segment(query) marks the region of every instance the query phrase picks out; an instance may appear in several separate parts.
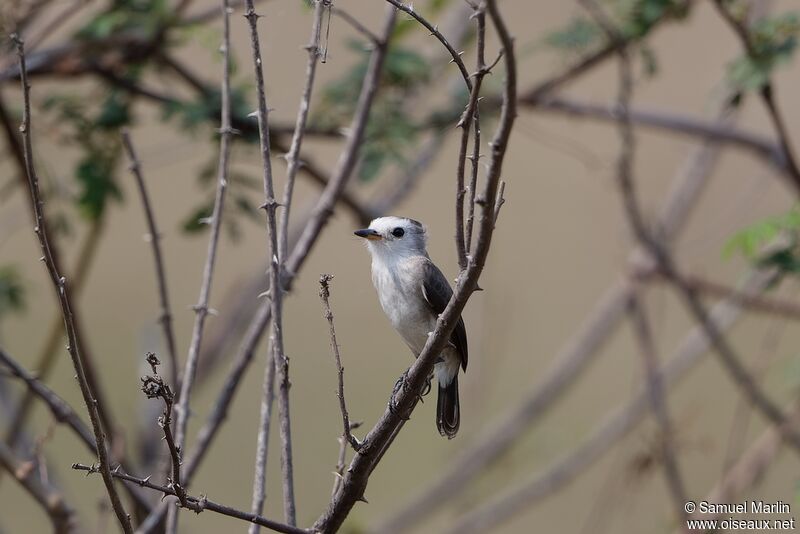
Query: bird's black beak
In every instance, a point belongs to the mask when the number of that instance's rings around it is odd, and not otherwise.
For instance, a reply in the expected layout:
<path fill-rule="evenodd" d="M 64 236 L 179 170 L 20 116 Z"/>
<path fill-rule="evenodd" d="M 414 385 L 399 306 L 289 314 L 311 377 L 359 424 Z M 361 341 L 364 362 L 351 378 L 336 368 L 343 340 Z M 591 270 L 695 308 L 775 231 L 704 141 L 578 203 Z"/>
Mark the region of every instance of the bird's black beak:
<path fill-rule="evenodd" d="M 364 238 L 370 240 L 379 240 L 383 237 L 376 231 L 372 229 L 366 228 L 368 229 L 360 229 L 355 231 L 354 233 L 356 236 Z"/>

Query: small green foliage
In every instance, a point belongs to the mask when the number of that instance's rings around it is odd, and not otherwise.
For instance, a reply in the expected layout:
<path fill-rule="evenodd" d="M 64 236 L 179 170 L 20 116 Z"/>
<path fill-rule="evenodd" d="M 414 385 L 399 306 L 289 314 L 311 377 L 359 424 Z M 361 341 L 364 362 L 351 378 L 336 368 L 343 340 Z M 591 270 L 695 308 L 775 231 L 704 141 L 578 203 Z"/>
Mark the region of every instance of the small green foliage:
<path fill-rule="evenodd" d="M 9 313 L 21 311 L 25 308 L 25 288 L 22 280 L 19 274 L 15 268 L 11 266 L 0 266 L 0 318 Z"/>
<path fill-rule="evenodd" d="M 604 35 L 602 31 L 595 22 L 583 16 L 579 16 L 572 19 L 568 25 L 564 27 L 551 32 L 545 38 L 544 42 L 551 47 L 565 51 L 583 53 L 604 41 Z"/>
<path fill-rule="evenodd" d="M 76 199 L 76 203 L 81 214 L 91 220 L 99 218 L 104 212 L 110 200 L 122 200 L 122 194 L 116 182 L 116 175 L 122 152 L 118 129 L 131 123 L 130 108 L 130 95 L 121 91 L 113 89 L 106 93 L 104 99 L 99 103 L 99 107 L 92 105 L 91 100 L 75 96 L 51 95 L 45 102 L 44 106 L 46 110 L 54 111 L 58 116 L 60 125 L 66 133 L 65 144 L 77 146 L 82 154 L 74 170 L 74 175 L 79 187 Z"/>
<path fill-rule="evenodd" d="M 792 12 L 773 17 L 762 19 L 752 26 L 749 34 L 753 52 L 752 56 L 746 53 L 729 65 L 729 79 L 734 88 L 742 90 L 757 90 L 767 84 L 773 70 L 779 66 L 789 62 L 797 45 L 797 40 L 800 29 L 800 16 L 796 13 Z"/>
<path fill-rule="evenodd" d="M 154 36 L 158 30 L 166 25 L 172 16 L 171 9 L 166 0 L 113 0 L 109 8 L 97 14 L 76 33 L 78 37 L 87 40 L 105 39 L 119 34 L 123 32 L 136 33 L 138 37 L 148 38 Z"/>
<path fill-rule="evenodd" d="M 800 206 L 795 206 L 788 213 L 767 218 L 757 222 L 735 234 L 726 244 L 723 251 L 724 255 L 729 257 L 736 252 L 740 252 L 743 256 L 759 267 L 773 267 L 785 274 L 800 275 L 800 251 L 798 247 L 800 234 Z"/>
<path fill-rule="evenodd" d="M 214 198 L 206 201 L 201 205 L 195 208 L 189 216 L 185 218 L 182 224 L 183 231 L 189 234 L 196 234 L 205 230 L 208 226 L 207 222 L 213 212 Z"/>
<path fill-rule="evenodd" d="M 642 44 L 638 49 L 641 59 L 645 76 L 652 77 L 658 73 L 658 60 L 654 50 L 645 44 Z"/>
<path fill-rule="evenodd" d="M 418 129 L 408 109 L 403 104 L 405 95 L 429 81 L 431 76 L 431 66 L 421 55 L 408 48 L 396 45 L 390 48 L 385 59 L 385 66 L 381 81 L 381 90 L 372 108 L 361 153 L 362 157 L 359 169 L 359 178 L 364 181 L 375 179 L 387 163 L 403 164 L 406 160 L 406 153 L 417 139 Z M 336 128 L 346 126 L 353 115 L 368 61 L 368 52 L 359 44 L 350 44 L 361 56 L 358 61 L 342 78 L 326 87 L 320 104 L 311 122 L 323 128 Z"/>
<path fill-rule="evenodd" d="M 689 3 L 685 0 L 615 0 L 616 8 L 620 23 L 621 32 L 626 39 L 640 39 L 644 37 L 660 22 L 665 19 L 682 20 L 689 14 Z"/>

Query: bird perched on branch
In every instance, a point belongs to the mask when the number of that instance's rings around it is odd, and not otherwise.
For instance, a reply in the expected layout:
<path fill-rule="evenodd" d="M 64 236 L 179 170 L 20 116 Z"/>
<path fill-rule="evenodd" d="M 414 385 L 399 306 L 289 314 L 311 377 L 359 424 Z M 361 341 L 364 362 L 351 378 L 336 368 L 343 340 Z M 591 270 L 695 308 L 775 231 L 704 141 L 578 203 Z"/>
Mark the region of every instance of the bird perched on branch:
<path fill-rule="evenodd" d="M 364 238 L 372 259 L 372 279 L 382 307 L 393 327 L 400 335 L 417 358 L 421 352 L 430 333 L 434 331 L 438 317 L 443 312 L 453 293 L 447 279 L 431 260 L 426 250 L 426 229 L 421 223 L 408 218 L 389 216 L 374 219 L 368 228 L 355 231 L 355 235 Z M 468 358 L 467 338 L 464 322 L 459 318 L 448 344 L 437 358 L 434 367 L 434 374 L 438 382 L 437 427 L 442 436 L 452 439 L 457 433 L 460 423 L 460 412 L 458 392 L 458 376 L 460 367 L 466 370 Z"/>

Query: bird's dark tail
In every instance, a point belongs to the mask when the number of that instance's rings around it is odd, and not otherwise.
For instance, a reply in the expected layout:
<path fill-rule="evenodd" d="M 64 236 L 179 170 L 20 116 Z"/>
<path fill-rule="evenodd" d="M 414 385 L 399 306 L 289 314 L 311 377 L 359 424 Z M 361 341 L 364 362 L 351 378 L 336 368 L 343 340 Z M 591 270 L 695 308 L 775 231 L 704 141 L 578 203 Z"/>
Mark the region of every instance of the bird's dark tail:
<path fill-rule="evenodd" d="M 456 375 L 448 386 L 443 386 L 439 383 L 437 407 L 437 427 L 441 435 L 450 439 L 454 438 L 459 429 L 460 423 L 460 413 L 458 387 L 458 376 Z"/>

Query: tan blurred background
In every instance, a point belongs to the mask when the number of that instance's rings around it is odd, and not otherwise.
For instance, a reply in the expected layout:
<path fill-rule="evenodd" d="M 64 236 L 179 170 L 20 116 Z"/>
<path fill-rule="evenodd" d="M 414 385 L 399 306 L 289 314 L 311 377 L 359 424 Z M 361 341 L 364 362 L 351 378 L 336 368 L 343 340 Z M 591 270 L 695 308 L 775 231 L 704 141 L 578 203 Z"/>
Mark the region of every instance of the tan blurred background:
<path fill-rule="evenodd" d="M 613 125 L 521 110 L 504 169 L 507 197 L 481 284 L 465 311 L 471 353 L 469 370 L 462 382 L 462 428 L 456 440 L 442 440 L 434 428 L 433 402 L 421 404 L 370 481 L 366 494 L 369 504 L 358 503 L 346 525 L 354 530 L 374 524 L 437 476 L 438 471 L 537 384 L 561 347 L 568 343 L 597 299 L 626 269 L 630 241 L 612 176 L 618 145 Z M 345 369 L 350 414 L 370 427 L 382 413 L 393 383 L 410 362 L 408 351 L 383 316 L 369 278 L 369 256 L 352 232 L 355 222 L 339 208 L 286 301 L 285 342 L 291 362 L 291 395 L 299 524 L 309 525 L 329 500 L 341 422 L 335 393 L 336 376 L 317 292 L 318 274 L 333 273 L 332 301 Z M 143 421 L 139 379 L 146 350 L 162 350 L 154 278 L 142 213 L 131 179 L 125 178 L 125 204 L 111 206 L 98 256 L 79 302 L 92 349 L 111 395 L 112 408 L 133 437 Z M 482 501 L 530 478 L 581 441 L 612 410 L 626 402 L 642 383 L 642 365 L 626 323 L 566 396 L 492 469 L 414 532 L 437 532 Z M 498 532 L 670 532 L 674 516 L 660 469 L 636 469 L 652 447 L 655 425 L 649 419 L 570 485 L 494 530 Z M 215 150 L 204 136 L 193 141 L 160 124 L 160 113 L 139 104 L 149 118 L 132 129 L 161 228 L 180 355 L 185 358 L 208 237 L 185 237 L 178 228 L 182 218 L 201 198 L 195 175 Z M 793 203 L 793 192 L 766 166 L 747 153 L 728 148 L 676 248 L 684 269 L 735 286 L 747 268 L 742 258 L 722 259 L 722 246 L 733 233 L 765 215 L 786 211 Z M 663 26 L 649 41 L 660 62 L 655 78 L 638 75 L 634 105 L 709 119 L 725 89 L 725 64 L 740 53 L 739 43 L 707 2 L 700 2 L 687 22 Z M 670 392 L 670 407 L 677 431 L 677 450 L 690 497 L 700 501 L 720 476 L 739 394 L 713 356 Z M 1 345 L 30 367 L 56 306 L 25 211 L 28 197 L 19 189 L 0 206 L 0 263 L 19 266 L 30 289 L 27 310 L 2 324 Z M 244 509 L 249 507 L 265 350 L 263 346 L 210 455 L 191 490 Z M 310 14 L 293 1 L 277 0 L 264 4 L 261 30 L 270 103 L 279 119 L 293 121 L 303 69 Z M 452 208 L 458 136 L 452 135 L 412 196 L 394 211 L 424 221 L 429 228 L 431 256 L 451 278 L 456 275 Z M 781 318 L 750 314 L 730 333 L 730 339 L 750 364 L 763 357 L 765 341 L 780 335 L 762 383 L 783 406 L 798 389 L 798 330 Z M 671 181 L 696 141 L 640 128 L 635 177 L 649 218 L 655 217 Z M 234 243 L 223 234 L 211 304 L 220 302 L 228 289 L 260 268 L 266 253 L 265 231 L 256 224 L 244 224 L 242 239 Z M 65 428 L 57 427 L 44 449 L 59 468 L 50 474 L 84 513 L 94 510 L 105 492 L 99 478 L 86 478 L 65 468 L 73 461 L 92 461 Z M 500 4 L 521 50 L 580 12 L 574 2 L 506 0 Z M 666 360 L 691 324 L 672 292 L 656 284 L 647 293 L 659 353 Z M 0 525 L 7 532 L 46 532 L 50 527 L 33 502 L 6 477 L 0 484 Z M 746 498 L 786 501 L 798 507 L 798 458 L 786 451 Z M 612 103 L 616 90 L 616 67 L 611 61 L 568 87 L 564 93 L 589 102 Z M 800 140 L 800 77 L 795 63 L 778 71 L 775 85 L 790 131 Z M 39 167 L 52 179 L 68 182 L 73 161 L 37 123 L 33 110 Z M 344 42 L 354 34 L 340 19 L 333 19 L 328 63 L 319 66 L 319 86 L 340 76 L 354 59 Z M 519 87 L 524 89 L 556 72 L 565 57 L 539 50 L 521 54 Z M 182 513 L 181 532 L 213 533 L 246 526 L 219 515 Z M 206 46 L 188 41 L 180 54 L 209 80 L 217 79 L 220 66 Z M 277 431 L 272 433 L 266 516 L 281 517 Z M 384 6 L 379 0 L 339 0 L 335 3 L 373 28 L 378 28 Z M 197 431 L 217 393 L 222 372 L 195 393 L 189 437 Z M 250 80 L 249 47 L 244 18 L 232 18 L 239 81 Z M 773 134 L 759 99 L 747 98 L 738 123 L 743 130 Z M 82 405 L 66 353 L 50 385 L 77 407 Z M 238 147 L 232 156 L 239 167 L 259 176 L 258 151 Z M 318 159 L 332 165 L 337 153 L 335 144 L 308 143 Z M 80 233 L 61 242 L 66 264 L 73 264 Z M 311 201 L 317 189 L 301 180 L 296 207 Z M 748 443 L 763 431 L 763 420 L 754 414 L 747 435 Z M 50 416 L 37 406 L 35 433 L 44 433 Z M 0 166 L 4 182 L 15 170 L 6 157 Z M 775 13 L 798 7 L 789 0 L 773 3 Z M 8 102 L 19 96 L 8 84 L 2 90 Z M 794 284 L 784 284 L 781 294 L 795 299 Z M 83 515 L 84 526 L 93 531 L 95 514 Z M 420 47 L 436 47 L 434 40 L 418 38 Z M 34 87 L 34 99 L 43 95 L 45 83 Z M 276 175 L 283 180 L 285 166 L 280 163 Z M 195 9 L 215 3 L 197 0 Z"/>

